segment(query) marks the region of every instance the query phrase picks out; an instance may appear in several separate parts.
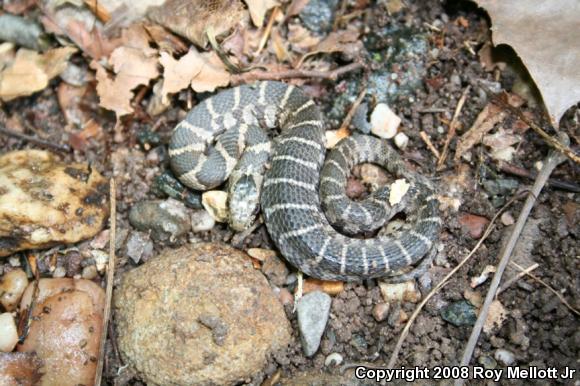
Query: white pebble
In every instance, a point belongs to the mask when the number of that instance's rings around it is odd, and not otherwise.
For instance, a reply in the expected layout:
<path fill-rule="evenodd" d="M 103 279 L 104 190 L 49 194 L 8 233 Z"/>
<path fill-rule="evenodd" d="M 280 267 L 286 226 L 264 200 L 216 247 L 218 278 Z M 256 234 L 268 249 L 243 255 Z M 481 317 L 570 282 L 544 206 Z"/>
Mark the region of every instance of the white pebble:
<path fill-rule="evenodd" d="M 21 269 L 16 269 L 5 274 L 0 280 L 0 302 L 7 311 L 11 311 L 15 310 L 28 284 L 28 279 L 26 273 Z"/>
<path fill-rule="evenodd" d="M 401 202 L 403 198 L 410 188 L 410 184 L 404 179 L 398 179 L 390 186 L 390 190 L 389 201 L 390 205 L 393 206 Z"/>
<path fill-rule="evenodd" d="M 58 267 L 56 267 L 52 273 L 53 278 L 62 278 L 66 276 L 66 270 L 64 267 L 60 266 Z"/>
<path fill-rule="evenodd" d="M 213 217 L 215 221 L 220 222 L 227 222 L 229 214 L 227 203 L 227 192 L 223 191 L 214 190 L 202 193 L 202 204 L 209 214 Z"/>
<path fill-rule="evenodd" d="M 421 299 L 421 295 L 416 285 L 414 280 L 401 283 L 386 283 L 379 280 L 379 286 L 384 302 L 391 303 L 404 301 L 406 302 L 417 303 Z"/>
<path fill-rule="evenodd" d="M 98 274 L 97 269 L 95 265 L 91 265 L 84 267 L 82 271 L 82 278 L 89 280 L 92 280 L 96 278 Z"/>
<path fill-rule="evenodd" d="M 399 134 L 398 132 L 394 138 L 395 145 L 400 149 L 403 150 L 407 147 L 409 140 L 408 136 L 405 134 L 401 132 Z"/>
<path fill-rule="evenodd" d="M 325 360 L 325 366 L 330 367 L 328 366 L 332 366 L 335 367 L 340 365 L 343 361 L 343 356 L 338 353 L 333 353 L 329 355 L 328 355 Z"/>
<path fill-rule="evenodd" d="M 16 326 L 13 315 L 8 312 L 6 313 L 0 314 L 0 352 L 9 352 L 13 351 L 18 341 L 18 335 Z"/>
<path fill-rule="evenodd" d="M 105 271 L 107 263 L 108 263 L 109 257 L 108 253 L 101 250 L 95 249 L 96 250 L 91 250 L 90 252 L 95 261 L 96 266 L 99 273 L 103 273 Z"/>
<path fill-rule="evenodd" d="M 383 103 L 379 103 L 372 112 L 370 122 L 371 120 L 371 132 L 379 137 L 387 139 L 393 138 L 396 134 L 399 126 L 401 122 L 401 118 L 400 118 L 390 109 L 388 105 Z"/>
<path fill-rule="evenodd" d="M 206 209 L 201 209 L 193 212 L 191 216 L 191 220 L 192 228 L 193 232 L 202 232 L 211 230 L 215 225 L 215 220 Z"/>
<path fill-rule="evenodd" d="M 511 352 L 507 350 L 503 349 L 498 349 L 494 354 L 494 358 L 503 365 L 508 366 L 512 365 L 515 361 L 515 355 Z"/>
<path fill-rule="evenodd" d="M 501 216 L 501 222 L 506 226 L 512 225 L 516 222 L 515 221 L 511 213 L 508 211 L 509 212 L 504 212 Z"/>

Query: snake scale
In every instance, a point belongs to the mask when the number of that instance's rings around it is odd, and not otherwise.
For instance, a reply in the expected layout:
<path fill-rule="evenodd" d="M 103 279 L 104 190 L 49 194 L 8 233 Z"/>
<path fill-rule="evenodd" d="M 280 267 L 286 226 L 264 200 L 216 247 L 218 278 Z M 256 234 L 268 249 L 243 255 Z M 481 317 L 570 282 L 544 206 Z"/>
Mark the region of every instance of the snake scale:
<path fill-rule="evenodd" d="M 416 271 L 434 251 L 433 246 L 438 239 L 441 223 L 438 211 L 438 201 L 431 183 L 424 177 L 408 169 L 394 150 L 384 141 L 372 136 L 355 134 L 341 141 L 330 153 L 326 161 L 324 121 L 319 108 L 299 88 L 279 82 L 266 81 L 224 90 L 196 105 L 175 128 L 169 147 L 171 166 L 180 181 L 192 189 L 207 190 L 218 186 L 228 179 L 230 223 L 234 229 L 242 229 L 252 222 L 260 205 L 268 232 L 283 256 L 292 264 L 306 274 L 319 279 L 349 281 L 396 275 L 412 266 Z M 388 186 L 378 189 L 362 201 L 353 201 L 346 196 L 344 187 L 352 166 L 362 162 L 375 162 L 410 183 L 410 188 L 401 204 L 390 207 Z M 406 205 L 412 225 L 398 234 L 362 239 L 352 235 L 362 231 L 368 232 L 382 225 Z M 280 128 L 280 133 L 272 143 L 263 128 Z"/>

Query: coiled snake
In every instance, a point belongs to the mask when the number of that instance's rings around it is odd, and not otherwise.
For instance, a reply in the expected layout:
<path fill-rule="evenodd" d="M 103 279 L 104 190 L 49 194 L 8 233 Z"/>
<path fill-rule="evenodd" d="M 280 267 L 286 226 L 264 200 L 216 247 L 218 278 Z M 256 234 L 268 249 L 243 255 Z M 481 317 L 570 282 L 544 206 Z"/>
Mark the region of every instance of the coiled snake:
<path fill-rule="evenodd" d="M 424 266 L 439 235 L 441 220 L 438 213 L 438 201 L 431 185 L 425 178 L 407 169 L 398 155 L 385 141 L 366 135 L 354 135 L 341 141 L 325 161 L 325 131 L 321 113 L 313 101 L 298 88 L 279 82 L 261 82 L 251 86 L 241 86 L 225 90 L 195 106 L 175 128 L 169 147 L 171 166 L 181 182 L 195 190 L 208 190 L 221 184 L 228 178 L 230 225 L 239 231 L 252 222 L 260 203 L 269 234 L 284 257 L 304 273 L 317 278 L 329 280 L 355 280 L 396 275 L 403 268 Z M 391 207 L 388 202 L 389 188 L 385 187 L 373 192 L 365 201 L 355 202 L 346 197 L 344 189 L 351 166 L 363 162 L 379 163 L 393 174 L 406 179 L 411 185 L 402 203 Z M 410 228 L 401 232 L 398 237 L 382 236 L 366 239 L 352 237 L 346 234 L 369 231 L 381 226 L 391 217 L 404 208 L 415 219 Z M 263 126 L 270 128 L 279 127 L 282 133 L 274 140 L 272 157 L 270 153 L 272 145 L 266 132 L 262 130 Z M 345 236 L 334 228 L 341 228 Z"/>

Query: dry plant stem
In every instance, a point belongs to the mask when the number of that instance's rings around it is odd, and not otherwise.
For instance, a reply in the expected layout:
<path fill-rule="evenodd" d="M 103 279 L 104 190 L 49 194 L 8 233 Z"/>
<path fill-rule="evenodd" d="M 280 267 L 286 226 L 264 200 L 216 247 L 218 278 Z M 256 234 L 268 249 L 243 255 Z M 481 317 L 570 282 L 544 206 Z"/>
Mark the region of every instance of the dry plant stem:
<path fill-rule="evenodd" d="M 458 119 L 467 97 L 470 87 L 468 85 L 464 90 L 459 100 L 457 105 L 452 119 L 450 123 L 449 128 L 448 134 L 445 142 L 443 150 L 437 164 L 437 170 L 441 170 L 446 159 L 448 154 L 448 149 L 451 141 L 455 136 L 456 131 L 458 123 Z"/>
<path fill-rule="evenodd" d="M 539 264 L 536 263 L 525 269 L 519 266 L 516 266 L 521 270 L 518 274 L 507 281 L 499 288 L 497 292 L 496 297 L 500 294 L 506 290 L 517 281 L 524 276 L 525 276 L 531 272 L 539 267 Z M 512 266 L 515 263 L 511 262 Z"/>
<path fill-rule="evenodd" d="M 8 129 L 4 127 L 0 126 L 0 133 L 4 134 L 4 135 L 17 138 L 25 141 L 30 142 L 39 146 L 49 148 L 60 152 L 69 153 L 71 150 L 69 146 L 57 144 L 44 140 L 34 137 L 19 133 Z"/>
<path fill-rule="evenodd" d="M 297 78 L 314 78 L 334 80 L 346 73 L 356 71 L 364 67 L 362 63 L 356 62 L 336 69 L 332 71 L 302 70 L 301 69 L 277 71 L 254 71 L 241 74 L 232 75 L 231 80 L 232 85 L 242 84 L 260 80 L 277 80 Z"/>
<path fill-rule="evenodd" d="M 498 169 L 503 172 L 522 177 L 530 179 L 534 179 L 537 177 L 537 173 L 530 171 L 526 169 L 515 166 L 504 161 L 499 161 L 497 165 Z M 571 182 L 558 180 L 550 178 L 548 181 L 548 185 L 552 186 L 559 189 L 566 190 L 573 192 L 580 193 L 580 185 Z"/>
<path fill-rule="evenodd" d="M 572 312 L 579 316 L 580 316 L 580 311 L 575 308 L 567 302 L 567 300 L 563 297 L 561 293 L 556 290 L 547 283 L 542 280 L 531 273 L 526 271 L 530 270 L 525 270 L 520 266 L 516 263 L 510 262 L 514 266 L 523 271 L 523 273 L 544 286 L 558 297 L 563 304 Z"/>
<path fill-rule="evenodd" d="M 431 141 L 430 138 L 426 132 L 422 131 L 419 133 L 422 140 L 424 141 L 428 148 L 439 161 L 440 157 L 440 154 Z"/>
<path fill-rule="evenodd" d="M 362 90 L 355 101 L 352 105 L 348 113 L 345 117 L 340 127 L 340 129 L 348 129 L 349 126 L 353 118 L 356 111 L 364 99 L 366 95 L 367 91 L 367 85 L 365 81 L 362 86 Z"/>
<path fill-rule="evenodd" d="M 109 245 L 109 259 L 107 273 L 107 282 L 105 304 L 103 315 L 103 324 L 99 352 L 99 358 L 96 371 L 94 386 L 101 386 L 102 373 L 105 356 L 105 346 L 109 324 L 109 320 L 111 316 L 111 307 L 115 266 L 115 250 L 116 228 L 116 186 L 114 178 L 110 178 L 110 222 Z"/>
<path fill-rule="evenodd" d="M 261 39 L 257 50 L 254 55 L 255 56 L 259 56 L 259 55 L 265 46 L 267 42 L 271 32 L 273 25 L 278 13 L 279 9 L 279 7 L 275 7 L 271 13 L 269 20 Z"/>
<path fill-rule="evenodd" d="M 386 368 L 393 369 L 404 341 L 410 330 L 411 326 L 427 302 L 448 283 L 449 279 L 472 257 L 489 235 L 493 229 L 494 226 L 497 219 L 518 197 L 514 197 L 496 213 L 488 225 L 483 235 L 474 247 L 466 257 L 451 271 L 439 282 L 419 304 L 416 308 L 402 331 L 400 336 L 394 348 Z"/>
<path fill-rule="evenodd" d="M 564 157 L 559 153 L 551 151 L 544 161 L 544 165 L 541 170 L 528 196 L 506 245 L 503 249 L 500 255 L 499 263 L 491 283 L 484 302 L 472 331 L 461 360 L 460 366 L 467 366 L 470 361 L 482 328 L 489 312 L 489 308 L 496 295 L 503 273 L 508 263 L 514 248 L 537 197 L 546 183 L 550 175 L 557 165 L 564 161 Z M 458 386 L 463 385 L 463 380 L 456 380 L 454 385 Z"/>

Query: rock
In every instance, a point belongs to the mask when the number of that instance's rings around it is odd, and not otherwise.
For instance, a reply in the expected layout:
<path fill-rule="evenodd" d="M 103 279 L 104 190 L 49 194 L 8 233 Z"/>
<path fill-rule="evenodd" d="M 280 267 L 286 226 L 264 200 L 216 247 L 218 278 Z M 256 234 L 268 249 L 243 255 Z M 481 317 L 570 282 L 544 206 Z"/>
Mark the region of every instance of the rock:
<path fill-rule="evenodd" d="M 338 4 L 338 0 L 310 0 L 299 14 L 300 18 L 306 27 L 310 30 L 317 33 L 327 33 L 332 27 L 334 19 L 336 8 Z"/>
<path fill-rule="evenodd" d="M 261 248 L 249 248 L 247 251 L 248 255 L 260 261 L 260 262 L 264 262 L 268 259 L 274 257 L 276 257 L 276 252 L 272 250 Z"/>
<path fill-rule="evenodd" d="M 414 280 L 401 283 L 387 283 L 380 281 L 378 282 L 383 299 L 385 302 L 390 303 L 405 301 L 406 302 L 417 303 L 421 298 L 421 294 L 418 289 L 416 285 Z"/>
<path fill-rule="evenodd" d="M 379 303 L 374 306 L 372 312 L 373 317 L 374 317 L 377 322 L 381 322 L 385 320 L 388 316 L 390 305 L 389 303 Z"/>
<path fill-rule="evenodd" d="M 278 297 L 281 304 L 285 306 L 288 305 L 293 305 L 294 301 L 294 297 L 287 288 L 280 288 L 279 290 Z"/>
<path fill-rule="evenodd" d="M 264 261 L 262 267 L 262 271 L 270 281 L 273 284 L 280 287 L 284 285 L 289 271 L 285 263 L 281 259 L 274 255 Z"/>
<path fill-rule="evenodd" d="M 42 372 L 40 371 L 43 364 L 34 353 L 21 353 L 11 352 L 9 353 L 0 353 L 0 385 L 34 386 L 42 384 L 41 382 Z"/>
<path fill-rule="evenodd" d="M 90 265 L 85 267 L 84 267 L 82 271 L 82 278 L 87 280 L 91 280 L 95 279 L 98 275 L 98 273 L 97 269 L 95 265 Z"/>
<path fill-rule="evenodd" d="M 463 326 L 473 326 L 477 318 L 476 314 L 475 309 L 469 302 L 462 300 L 450 304 L 444 308 L 440 311 L 441 317 L 446 321 L 458 327 Z"/>
<path fill-rule="evenodd" d="M 64 256 L 65 263 L 66 269 L 66 276 L 71 277 L 75 276 L 76 274 L 80 273 L 82 267 L 82 263 L 84 259 L 83 255 L 79 251 L 75 249 L 71 249 L 66 252 Z"/>
<path fill-rule="evenodd" d="M 10 312 L 7 312 L 0 314 L 0 352 L 12 352 L 18 342 L 18 335 L 17 328 L 15 323 L 14 318 Z"/>
<path fill-rule="evenodd" d="M 349 136 L 350 132 L 347 130 L 337 129 L 339 130 L 329 130 L 325 132 L 325 146 L 327 149 L 331 149 L 335 147 L 341 140 Z"/>
<path fill-rule="evenodd" d="M 331 299 L 329 295 L 323 292 L 315 291 L 305 295 L 297 302 L 298 322 L 303 349 L 305 356 L 309 357 L 315 354 L 319 347 L 322 335 L 324 332 L 329 315 L 331 303 Z"/>
<path fill-rule="evenodd" d="M 192 212 L 191 217 L 191 223 L 193 232 L 202 232 L 211 230 L 215 225 L 215 219 L 209 214 L 207 210 L 202 209 L 196 210 Z"/>
<path fill-rule="evenodd" d="M 148 233 L 136 231 L 131 231 L 128 237 L 125 245 L 124 254 L 130 258 L 137 265 L 142 259 L 146 260 L 152 255 L 153 251 L 153 244 L 151 241 Z"/>
<path fill-rule="evenodd" d="M 208 213 L 213 217 L 215 221 L 224 223 L 228 221 L 229 213 L 227 202 L 227 192 L 214 190 L 212 191 L 207 191 L 202 194 L 202 204 Z"/>
<path fill-rule="evenodd" d="M 458 219 L 459 223 L 465 230 L 473 239 L 479 239 L 483 234 L 485 228 L 490 221 L 486 218 L 481 216 L 475 215 L 468 213 L 462 213 Z"/>
<path fill-rule="evenodd" d="M 487 355 L 483 355 L 478 358 L 478 363 L 484 367 L 486 369 L 494 369 L 497 367 L 497 363 L 495 359 Z"/>
<path fill-rule="evenodd" d="M 338 294 L 344 290 L 344 283 L 337 281 L 327 281 L 313 278 L 309 278 L 303 281 L 303 292 L 304 294 L 316 291 L 321 291 L 330 295 L 333 296 Z"/>
<path fill-rule="evenodd" d="M 340 365 L 343 361 L 343 356 L 338 353 L 333 353 L 329 355 L 328 355 L 325 360 L 325 366 L 330 367 L 336 367 Z"/>
<path fill-rule="evenodd" d="M 190 220 L 187 214 L 187 210 L 184 204 L 176 200 L 170 198 L 164 201 L 155 200 L 153 201 L 143 201 L 139 202 L 132 207 L 129 214 L 129 221 L 133 227 L 141 231 L 150 231 L 152 239 L 162 242 L 173 242 L 179 237 L 187 233 L 191 228 Z"/>
<path fill-rule="evenodd" d="M 31 311 L 31 321 L 28 334 L 24 342 L 16 348 L 21 352 L 35 352 L 44 363 L 43 385 L 90 385 L 94 382 L 102 328 L 105 299 L 104 289 L 91 281 L 67 279 L 40 279 L 38 283 L 38 293 L 34 294 L 35 286 L 32 282 L 26 289 L 20 305 L 22 310 L 29 309 L 34 297 L 34 305 Z"/>
<path fill-rule="evenodd" d="M 371 114 L 371 132 L 381 138 L 389 139 L 395 137 L 398 128 L 401 122 L 401 118 L 396 115 L 389 107 L 386 103 L 379 103 L 375 108 Z"/>
<path fill-rule="evenodd" d="M 0 257 L 9 255 L 15 252 L 28 249 L 40 249 L 59 244 L 71 244 L 94 236 L 102 229 L 108 216 L 108 183 L 99 172 L 90 168 L 88 164 L 74 163 L 67 164 L 59 160 L 57 156 L 49 152 L 37 150 L 21 150 L 7 153 L 0 157 Z"/>
<path fill-rule="evenodd" d="M 408 136 L 405 134 L 401 132 L 400 132 L 395 135 L 394 140 L 395 145 L 400 149 L 403 150 L 407 147 L 409 140 Z"/>
<path fill-rule="evenodd" d="M 91 250 L 90 253 L 95 262 L 96 267 L 99 273 L 104 273 L 109 259 L 109 256 L 107 252 L 100 250 Z"/>
<path fill-rule="evenodd" d="M 504 349 L 497 349 L 494 354 L 494 358 L 499 362 L 505 366 L 512 366 L 515 361 L 515 356 L 511 351 Z"/>
<path fill-rule="evenodd" d="M 512 212 L 506 211 L 501 215 L 500 219 L 503 225 L 508 226 L 512 225 L 516 222 L 515 221 L 511 213 Z"/>
<path fill-rule="evenodd" d="M 386 171 L 382 168 L 374 164 L 370 163 L 365 163 L 360 166 L 360 172 L 361 178 L 363 182 L 370 185 L 375 190 L 382 186 L 385 186 L 389 181 L 389 176 Z"/>
<path fill-rule="evenodd" d="M 6 311 L 14 311 L 20 300 L 24 291 L 28 284 L 28 279 L 26 273 L 21 269 L 16 269 L 4 274 L 0 279 L 0 302 Z"/>
<path fill-rule="evenodd" d="M 147 383 L 154 385 L 183 384 L 235 384 L 256 374 L 265 365 L 267 357 L 288 345 L 291 337 L 290 327 L 282 306 L 261 273 L 253 268 L 251 261 L 246 254 L 225 245 L 205 243 L 187 246 L 176 250 L 169 250 L 125 274 L 122 282 L 116 293 L 115 301 L 119 349 L 125 362 Z"/>
<path fill-rule="evenodd" d="M 57 266 L 52 273 L 52 277 L 55 278 L 64 278 L 66 275 L 66 268 L 61 266 Z"/>

